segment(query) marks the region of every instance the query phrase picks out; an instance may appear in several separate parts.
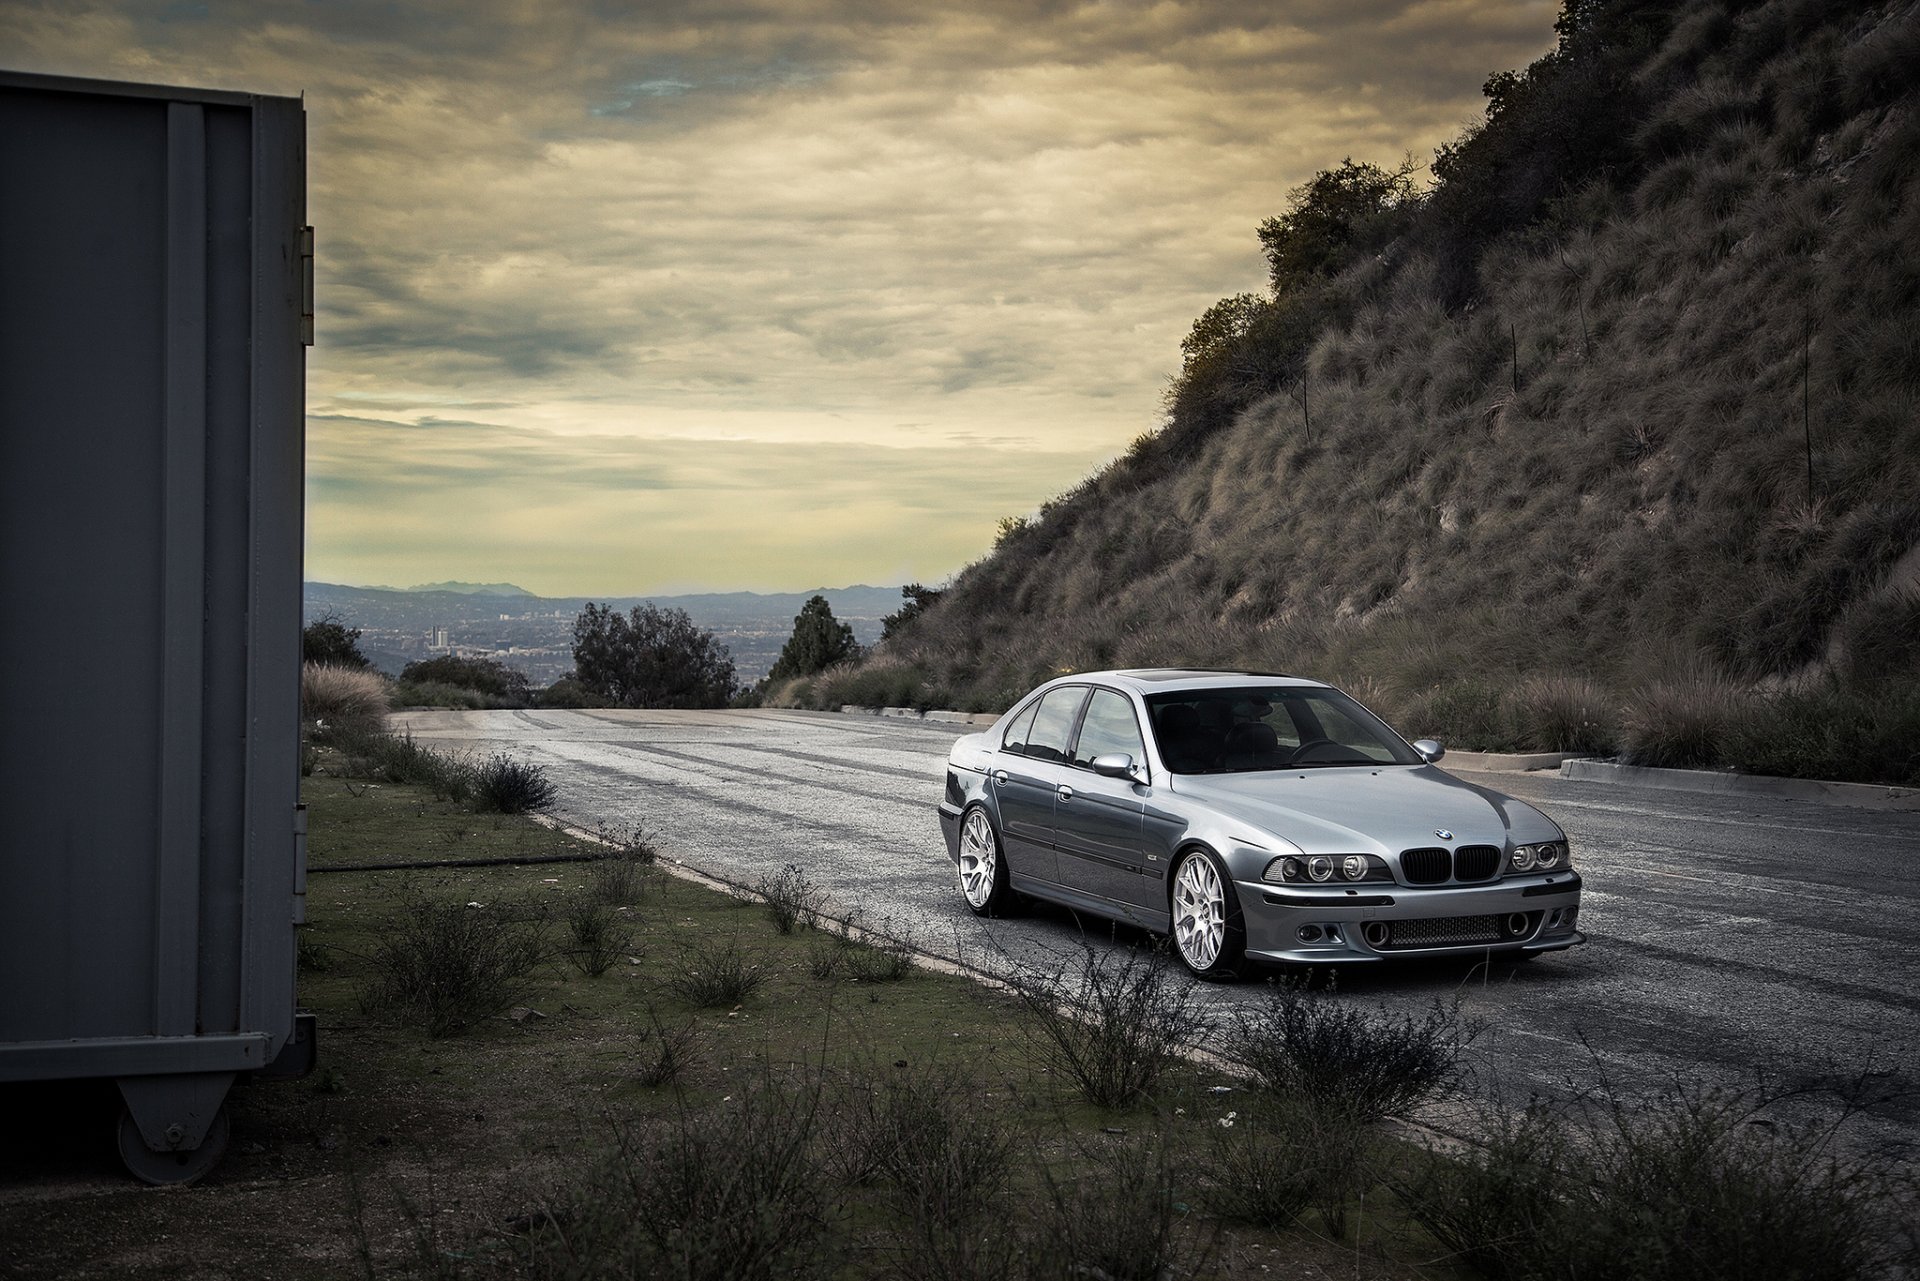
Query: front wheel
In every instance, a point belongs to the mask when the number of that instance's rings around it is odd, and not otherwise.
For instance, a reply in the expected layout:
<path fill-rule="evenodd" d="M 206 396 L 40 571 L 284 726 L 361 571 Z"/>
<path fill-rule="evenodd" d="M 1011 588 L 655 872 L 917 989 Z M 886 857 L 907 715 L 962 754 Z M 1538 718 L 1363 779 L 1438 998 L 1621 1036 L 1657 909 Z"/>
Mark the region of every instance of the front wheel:
<path fill-rule="evenodd" d="M 995 828 L 985 808 L 977 805 L 968 809 L 962 820 L 959 841 L 958 878 L 963 897 L 975 915 L 986 917 L 1007 915 L 1015 897 L 1010 885 L 1008 869 Z"/>
<path fill-rule="evenodd" d="M 1245 951 L 1245 932 L 1235 889 L 1221 862 L 1210 852 L 1197 848 L 1186 851 L 1177 859 L 1173 875 L 1171 898 L 1172 931 L 1176 953 L 1183 964 L 1198 977 L 1211 981 L 1236 977 Z"/>

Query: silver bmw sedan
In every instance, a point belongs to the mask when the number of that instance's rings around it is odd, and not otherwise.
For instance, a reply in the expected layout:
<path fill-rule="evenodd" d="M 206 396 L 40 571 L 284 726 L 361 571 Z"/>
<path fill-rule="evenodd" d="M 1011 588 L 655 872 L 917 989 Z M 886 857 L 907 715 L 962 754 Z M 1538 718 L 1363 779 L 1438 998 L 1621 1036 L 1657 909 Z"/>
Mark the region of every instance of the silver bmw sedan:
<path fill-rule="evenodd" d="M 950 756 L 939 816 L 964 899 L 976 915 L 1002 915 L 1026 895 L 1172 935 L 1176 955 L 1201 978 L 1232 978 L 1249 960 L 1283 964 L 1355 963 L 1485 951 L 1524 957 L 1584 942 L 1576 927 L 1581 889 L 1564 832 L 1539 809 L 1436 768 L 1444 749 L 1429 739 L 1410 744 L 1353 699 L 1324 683 L 1273 674 L 1179 670 L 1127 670 L 1066 676 L 1040 686 L 985 731 L 960 738 Z"/>

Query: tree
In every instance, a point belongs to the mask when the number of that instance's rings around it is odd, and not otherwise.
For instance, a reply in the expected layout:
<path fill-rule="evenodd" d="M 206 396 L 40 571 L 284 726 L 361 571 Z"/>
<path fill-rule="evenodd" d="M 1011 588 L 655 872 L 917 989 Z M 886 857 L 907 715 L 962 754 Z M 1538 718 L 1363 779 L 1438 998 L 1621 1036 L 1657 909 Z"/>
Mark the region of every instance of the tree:
<path fill-rule="evenodd" d="M 614 706 L 642 708 L 689 708 L 726 706 L 737 690 L 731 654 L 709 632 L 697 628 L 686 611 L 641 603 L 624 616 L 609 606 L 588 603 L 573 625 L 573 649 L 578 683 L 594 696 Z"/>
<path fill-rule="evenodd" d="M 357 628 L 348 629 L 337 615 L 330 612 L 304 627 L 302 634 L 302 654 L 304 662 L 363 669 L 370 666 L 370 661 L 359 651 L 357 643 L 363 631 Z"/>
<path fill-rule="evenodd" d="M 793 631 L 768 675 L 768 681 L 782 680 L 815 674 L 834 664 L 856 656 L 860 650 L 850 626 L 835 620 L 830 604 L 824 596 L 816 595 L 809 599 L 795 618 Z"/>
<path fill-rule="evenodd" d="M 1346 158 L 1338 168 L 1317 173 L 1312 180 L 1289 193 L 1291 206 L 1287 213 L 1264 221 L 1257 232 L 1269 262 L 1272 289 L 1277 298 L 1325 282 L 1353 263 L 1361 253 L 1377 247 L 1401 229 L 1405 219 L 1395 216 L 1410 206 L 1414 194 L 1410 162 L 1392 171 Z"/>
<path fill-rule="evenodd" d="M 911 623 L 940 599 L 943 594 L 942 590 L 927 588 L 917 583 L 910 583 L 901 588 L 903 603 L 899 610 L 884 617 L 883 624 L 882 641 L 890 639 L 904 630 Z"/>

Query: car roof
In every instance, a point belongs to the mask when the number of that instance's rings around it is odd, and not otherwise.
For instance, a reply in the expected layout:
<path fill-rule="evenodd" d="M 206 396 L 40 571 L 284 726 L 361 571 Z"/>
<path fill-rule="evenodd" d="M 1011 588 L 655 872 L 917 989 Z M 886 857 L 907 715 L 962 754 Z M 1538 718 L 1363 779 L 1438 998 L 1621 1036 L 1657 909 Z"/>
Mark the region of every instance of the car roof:
<path fill-rule="evenodd" d="M 1324 687 L 1323 682 L 1279 673 L 1235 670 L 1177 668 L 1150 668 L 1081 673 L 1060 679 L 1064 681 L 1108 683 L 1130 688 L 1142 695 L 1165 692 L 1175 686 L 1185 689 L 1219 689 L 1242 688 L 1252 684 L 1280 687 Z"/>

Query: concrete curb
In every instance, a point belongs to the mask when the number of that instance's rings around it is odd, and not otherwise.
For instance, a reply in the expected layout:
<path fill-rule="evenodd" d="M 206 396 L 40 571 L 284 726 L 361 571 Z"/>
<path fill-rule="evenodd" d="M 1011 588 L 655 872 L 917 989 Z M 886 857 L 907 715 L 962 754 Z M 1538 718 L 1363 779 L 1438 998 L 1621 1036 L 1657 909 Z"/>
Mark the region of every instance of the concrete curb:
<path fill-rule="evenodd" d="M 1592 759 L 1570 759 L 1560 766 L 1560 776 L 1566 780 L 1636 785 L 1661 789 L 1793 799 L 1825 804 L 1895 811 L 1920 812 L 1920 789 L 1881 785 L 1784 778 L 1713 771 L 1669 769 L 1627 765 Z"/>
<path fill-rule="evenodd" d="M 1488 753 L 1448 750 L 1437 764 L 1443 769 L 1456 768 L 1472 771 L 1491 772 L 1524 772 L 1559 768 L 1576 754 L 1570 753 Z"/>
<path fill-rule="evenodd" d="M 908 707 L 874 707 L 858 705 L 843 705 L 838 709 L 841 714 L 878 716 L 889 718 L 918 719 L 933 723 L 979 726 L 991 725 L 998 720 L 1000 714 L 992 713 L 973 714 L 944 710 L 928 710 L 923 712 L 917 709 Z"/>

